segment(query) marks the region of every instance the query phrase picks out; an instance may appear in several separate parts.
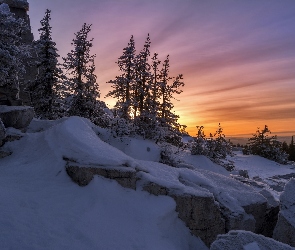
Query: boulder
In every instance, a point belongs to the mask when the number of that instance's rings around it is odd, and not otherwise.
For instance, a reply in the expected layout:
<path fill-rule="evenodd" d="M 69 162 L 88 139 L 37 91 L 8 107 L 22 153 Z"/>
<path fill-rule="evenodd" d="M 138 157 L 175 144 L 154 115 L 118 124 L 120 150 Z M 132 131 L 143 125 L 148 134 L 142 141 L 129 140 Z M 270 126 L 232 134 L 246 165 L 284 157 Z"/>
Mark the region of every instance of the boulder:
<path fill-rule="evenodd" d="M 87 186 L 93 178 L 94 175 L 97 175 L 117 181 L 120 185 L 127 188 L 136 189 L 136 171 L 131 168 L 122 166 L 118 167 L 103 166 L 89 165 L 82 165 L 77 163 L 71 162 L 67 162 L 66 166 L 66 170 L 68 174 L 74 182 L 81 186 Z"/>
<path fill-rule="evenodd" d="M 295 247 L 295 192 L 295 179 L 292 179 L 286 184 L 284 192 L 281 194 L 280 199 L 280 210 L 277 223 L 275 229 L 274 228 L 273 238 L 276 240 L 283 242 L 292 246 Z"/>
<path fill-rule="evenodd" d="M 30 123 L 34 116 L 34 110 L 32 107 L 26 106 L 12 106 L 0 105 L 0 117 L 5 127 L 12 127 L 18 129 L 23 129 L 27 127 Z"/>
<path fill-rule="evenodd" d="M 0 117 L 0 147 L 3 145 L 4 141 L 4 140 L 6 137 L 6 130 L 4 125 Z"/>
<path fill-rule="evenodd" d="M 210 250 L 219 250 L 223 249 L 230 250 L 251 250 L 290 250 L 295 249 L 290 246 L 280 242 L 276 241 L 273 239 L 247 231 L 235 230 L 237 231 L 231 231 L 224 235 L 219 235 L 216 240 L 211 244 Z"/>

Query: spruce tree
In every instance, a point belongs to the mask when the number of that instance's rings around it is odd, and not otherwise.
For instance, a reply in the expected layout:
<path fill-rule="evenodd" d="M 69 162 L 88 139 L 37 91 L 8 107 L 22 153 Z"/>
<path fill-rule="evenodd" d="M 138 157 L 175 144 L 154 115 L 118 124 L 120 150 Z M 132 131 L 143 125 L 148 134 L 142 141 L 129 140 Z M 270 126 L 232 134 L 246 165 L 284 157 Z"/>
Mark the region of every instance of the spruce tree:
<path fill-rule="evenodd" d="M 249 147 L 248 149 L 250 154 L 258 155 L 271 160 L 284 164 L 286 163 L 289 156 L 283 149 L 282 147 L 282 143 L 277 140 L 277 136 L 268 136 L 272 133 L 271 132 L 266 124 L 263 130 L 258 129 L 251 139 L 250 137 L 249 140 L 249 144 L 248 142 Z"/>
<path fill-rule="evenodd" d="M 168 55 L 165 60 L 163 64 L 163 67 L 160 73 L 160 81 L 159 94 L 161 102 L 160 106 L 159 115 L 161 123 L 161 126 L 165 127 L 174 128 L 179 128 L 179 123 L 177 122 L 179 118 L 179 116 L 174 113 L 173 112 L 174 104 L 173 106 L 172 99 L 175 99 L 174 95 L 182 93 L 182 91 L 180 88 L 184 86 L 183 79 L 183 75 L 181 74 L 179 75 L 175 78 L 170 77 L 169 74 L 169 55 Z M 172 83 L 169 82 L 172 80 Z"/>
<path fill-rule="evenodd" d="M 40 36 L 39 40 L 36 41 L 35 46 L 38 56 L 38 60 L 37 65 L 38 69 L 38 73 L 35 81 L 30 84 L 29 88 L 31 97 L 32 105 L 34 109 L 37 116 L 42 119 L 53 119 L 58 117 L 60 112 L 59 101 L 58 96 L 61 90 L 62 71 L 59 66 L 58 61 L 59 56 L 57 52 L 56 43 L 51 40 L 52 28 L 50 25 L 51 15 L 51 11 L 47 9 L 44 18 L 40 21 L 41 25 L 41 28 L 39 28 Z"/>
<path fill-rule="evenodd" d="M 130 40 L 127 46 L 123 50 L 123 54 L 118 59 L 117 63 L 119 67 L 119 71 L 123 73 L 119 76 L 116 76 L 115 80 L 111 80 L 107 83 L 113 84 L 112 85 L 113 90 L 109 91 L 106 97 L 110 96 L 117 99 L 116 107 L 115 105 L 117 115 L 122 118 L 129 120 L 132 111 L 131 108 L 132 103 L 131 98 L 131 92 L 134 87 L 135 77 L 135 42 L 133 36 L 131 36 Z"/>
<path fill-rule="evenodd" d="M 150 87 L 149 85 L 151 77 L 150 68 L 151 68 L 148 61 L 150 54 L 150 43 L 151 45 L 149 34 L 145 42 L 144 47 L 136 57 L 136 68 L 135 66 L 136 74 L 136 79 L 134 95 L 135 117 L 137 116 L 137 110 L 139 114 L 139 115 L 143 117 L 145 116 L 144 112 L 145 107 L 145 103 L 148 95 L 149 95 Z"/>
<path fill-rule="evenodd" d="M 151 71 L 149 74 L 149 81 L 146 83 L 148 84 L 146 89 L 144 106 L 143 111 L 141 115 L 141 129 L 144 130 L 144 134 L 146 138 L 158 140 L 161 138 L 161 130 L 159 126 L 158 112 L 160 103 L 159 102 L 159 71 L 158 67 L 160 63 L 160 60 L 158 60 L 158 54 L 154 53 L 152 60 Z"/>
<path fill-rule="evenodd" d="M 0 103 L 4 104 L 11 105 L 19 104 L 19 80 L 25 72 L 24 61 L 29 57 L 29 53 L 26 46 L 21 45 L 22 38 L 20 34 L 28 28 L 22 18 L 16 19 L 12 13 L 11 13 L 7 4 L 3 3 L 4 4 L 0 4 L 0 85 L 1 91 L 6 96 L 0 96 Z"/>
<path fill-rule="evenodd" d="M 92 43 L 93 39 L 89 39 L 88 35 L 91 30 L 91 26 L 84 23 L 81 30 L 75 33 L 75 37 L 72 41 L 71 45 L 75 47 L 67 55 L 67 57 L 63 58 L 64 61 L 63 66 L 67 73 L 67 78 L 65 83 L 68 91 L 68 115 L 73 115 L 85 117 L 97 123 L 104 122 L 103 120 L 97 121 L 97 118 L 105 114 L 103 110 L 105 107 L 104 103 L 98 100 L 100 96 L 99 87 L 97 82 L 97 78 L 95 74 L 95 65 L 94 60 L 96 55 L 91 55 L 90 50 L 93 45 Z M 97 124 L 103 126 L 106 124 Z"/>

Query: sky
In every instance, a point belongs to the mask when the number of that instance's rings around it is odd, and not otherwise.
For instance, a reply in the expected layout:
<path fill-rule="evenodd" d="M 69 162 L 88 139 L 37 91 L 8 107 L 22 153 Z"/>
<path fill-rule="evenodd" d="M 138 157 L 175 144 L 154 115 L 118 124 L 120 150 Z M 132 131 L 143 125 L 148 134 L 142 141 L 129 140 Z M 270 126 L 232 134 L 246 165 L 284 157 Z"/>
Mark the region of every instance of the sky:
<path fill-rule="evenodd" d="M 170 57 L 170 76 L 184 75 L 184 92 L 176 96 L 175 111 L 180 117 L 179 122 L 188 126 L 187 130 L 192 136 L 197 133 L 196 126 L 204 125 L 206 133 L 214 133 L 221 122 L 225 135 L 248 136 L 255 132 L 258 127 L 262 128 L 267 124 L 273 133 L 280 135 L 295 135 L 295 0 L 289 0 L 148 0 L 28 0 L 30 7 L 29 14 L 35 40 L 39 37 L 38 29 L 47 7 L 52 11 L 52 36 L 62 57 L 72 50 L 71 44 L 74 34 L 81 29 L 83 23 L 92 24 L 92 30 L 89 36 L 94 39 L 91 53 L 96 54 L 96 72 L 101 93 L 101 97 L 111 108 L 116 101 L 111 98 L 104 98 L 111 88 L 107 82 L 119 74 L 118 67 L 115 63 L 133 34 L 138 53 L 142 48 L 149 32 L 151 40 L 151 53 L 157 52 L 162 62 L 169 53 Z"/>

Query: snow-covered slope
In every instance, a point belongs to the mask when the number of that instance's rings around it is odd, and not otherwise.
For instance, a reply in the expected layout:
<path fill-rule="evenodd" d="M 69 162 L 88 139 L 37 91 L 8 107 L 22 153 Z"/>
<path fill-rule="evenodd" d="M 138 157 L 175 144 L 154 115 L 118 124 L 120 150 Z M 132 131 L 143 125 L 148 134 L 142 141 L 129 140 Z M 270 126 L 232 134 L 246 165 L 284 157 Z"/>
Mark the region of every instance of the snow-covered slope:
<path fill-rule="evenodd" d="M 99 162 L 103 164 L 116 166 L 122 164 L 132 165 L 134 160 L 120 151 L 101 141 L 90 128 L 85 120 L 77 117 L 71 117 L 55 124 L 48 125 L 43 132 L 28 133 L 20 140 L 5 144 L 14 152 L 11 156 L 0 159 L 0 226 L 1 230 L 0 239 L 0 249 L 125 249 L 207 249 L 197 237 L 191 235 L 189 230 L 177 216 L 175 209 L 175 203 L 171 198 L 162 196 L 158 197 L 150 195 L 146 192 L 124 189 L 115 182 L 96 176 L 88 186 L 81 188 L 71 181 L 66 173 L 64 157 L 87 163 Z M 40 126 L 38 130 L 43 130 Z"/>
<path fill-rule="evenodd" d="M 138 184 L 143 186 L 150 181 L 166 188 L 170 193 L 195 195 L 212 199 L 214 204 L 223 209 L 223 214 L 235 223 L 239 220 L 252 221 L 250 227 L 254 229 L 254 217 L 245 212 L 244 208 L 253 204 L 264 206 L 267 200 L 253 188 L 233 180 L 225 169 L 202 156 L 192 156 L 185 152 L 181 155 L 183 163 L 180 168 L 174 168 L 157 162 L 160 156 L 160 148 L 150 141 L 137 138 L 123 138 L 122 140 L 110 137 L 107 131 L 94 126 L 89 120 L 78 117 L 71 117 L 53 121 L 43 121 L 33 120 L 26 134 L 14 131 L 12 133 L 23 135 L 22 140 L 6 143 L 4 147 L 12 151 L 12 155 L 0 160 L 0 229 L 0 249 L 162 249 L 208 249 L 198 237 L 193 236 L 175 211 L 176 203 L 171 197 L 151 195 L 147 192 L 123 188 L 115 181 L 96 176 L 86 187 L 80 187 L 74 183 L 66 173 L 65 164 L 70 161 L 85 166 L 116 169 L 128 168 L 138 172 L 141 179 Z M 258 157 L 238 155 L 232 158 L 239 169 L 247 169 L 251 177 L 260 174 L 266 179 L 263 169 L 273 171 L 272 174 L 295 172 L 292 166 L 282 167 L 284 171 L 275 170 L 276 163 L 269 163 Z"/>

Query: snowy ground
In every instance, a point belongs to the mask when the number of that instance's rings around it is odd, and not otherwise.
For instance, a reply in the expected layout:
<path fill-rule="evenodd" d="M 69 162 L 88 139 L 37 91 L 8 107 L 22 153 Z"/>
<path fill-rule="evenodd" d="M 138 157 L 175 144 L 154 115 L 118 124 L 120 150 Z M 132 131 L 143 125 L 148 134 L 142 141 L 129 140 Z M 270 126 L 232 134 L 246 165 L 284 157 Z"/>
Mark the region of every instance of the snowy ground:
<path fill-rule="evenodd" d="M 73 119 L 56 125 L 50 128 L 53 124 L 43 123 L 44 126 L 35 125 L 29 131 L 40 131 L 45 128 L 44 132 L 28 133 L 20 140 L 9 143 L 5 146 L 13 151 L 12 155 L 0 160 L 0 225 L 1 229 L 0 240 L 0 249 L 127 249 L 206 249 L 202 242 L 190 234 L 189 230 L 177 216 L 175 209 L 175 202 L 169 197 L 158 197 L 151 195 L 146 192 L 124 189 L 115 182 L 97 176 L 88 186 L 81 188 L 66 175 L 64 157 L 75 158 L 82 162 L 90 163 L 94 161 L 114 165 L 125 163 L 132 164 L 131 158 L 105 143 L 93 144 L 97 135 L 82 123 L 87 121 L 79 119 Z"/>
<path fill-rule="evenodd" d="M 0 226 L 1 230 L 0 239 L 0 249 L 122 249 L 159 249 L 164 250 L 207 249 L 199 238 L 192 236 L 181 220 L 176 216 L 174 199 L 162 196 L 157 197 L 139 190 L 124 189 L 115 182 L 96 176 L 90 184 L 83 188 L 72 182 L 65 170 L 65 158 L 85 164 L 100 164 L 114 167 L 123 165 L 133 168 L 141 162 L 141 166 L 157 176 L 174 185 L 178 180 L 172 181 L 175 176 L 181 176 L 192 182 L 197 180 L 197 176 L 191 174 L 194 168 L 204 177 L 197 182 L 202 182 L 214 191 L 218 184 L 209 180 L 216 172 L 218 176 L 216 183 L 224 183 L 224 177 L 231 176 L 225 169 L 203 156 L 193 156 L 183 153 L 183 161 L 191 168 L 168 171 L 169 167 L 154 163 L 159 160 L 160 150 L 158 146 L 147 140 L 125 138 L 124 140 L 109 137 L 107 131 L 93 126 L 88 120 L 74 117 L 52 122 L 47 122 L 34 120 L 21 140 L 4 144 L 6 148 L 13 151 L 12 155 L 0 160 Z M 244 156 L 239 153 L 232 158 L 238 170 L 244 169 L 248 170 L 250 177 L 259 176 L 263 179 L 295 172 L 294 166 L 283 166 L 256 156 Z M 7 131 L 14 134 L 22 134 L 18 131 L 11 129 Z M 222 188 L 227 187 L 225 182 Z"/>

